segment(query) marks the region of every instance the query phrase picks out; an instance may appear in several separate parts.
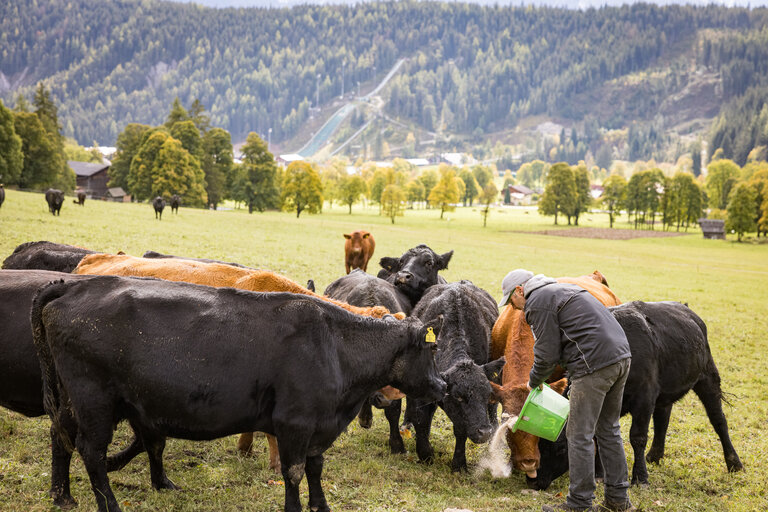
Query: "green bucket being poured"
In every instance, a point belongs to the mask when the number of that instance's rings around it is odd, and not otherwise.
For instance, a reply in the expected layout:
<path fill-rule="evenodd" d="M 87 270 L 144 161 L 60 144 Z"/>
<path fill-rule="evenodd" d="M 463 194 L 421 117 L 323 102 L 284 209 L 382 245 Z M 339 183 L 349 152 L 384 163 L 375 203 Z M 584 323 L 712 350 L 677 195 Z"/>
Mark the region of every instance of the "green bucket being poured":
<path fill-rule="evenodd" d="M 551 441 L 556 441 L 564 426 L 569 413 L 569 400 L 552 389 L 545 383 L 542 389 L 534 388 L 530 392 L 519 414 L 518 419 L 510 430 L 515 433 L 518 429 Z"/>

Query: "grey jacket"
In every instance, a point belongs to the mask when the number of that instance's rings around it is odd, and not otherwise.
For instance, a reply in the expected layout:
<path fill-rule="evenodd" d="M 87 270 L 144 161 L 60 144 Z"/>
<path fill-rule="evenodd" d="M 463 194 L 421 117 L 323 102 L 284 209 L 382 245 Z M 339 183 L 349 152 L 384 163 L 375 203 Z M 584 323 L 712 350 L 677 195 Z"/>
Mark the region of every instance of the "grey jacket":
<path fill-rule="evenodd" d="M 554 279 L 538 274 L 524 284 L 525 305 L 524 312 L 526 320 L 531 326 L 535 338 L 534 351 L 534 363 L 529 378 L 529 383 L 533 388 L 545 381 L 559 364 L 567 369 L 571 378 L 577 378 L 632 356 L 624 331 L 608 309 L 587 291 L 575 285 L 558 283 Z"/>

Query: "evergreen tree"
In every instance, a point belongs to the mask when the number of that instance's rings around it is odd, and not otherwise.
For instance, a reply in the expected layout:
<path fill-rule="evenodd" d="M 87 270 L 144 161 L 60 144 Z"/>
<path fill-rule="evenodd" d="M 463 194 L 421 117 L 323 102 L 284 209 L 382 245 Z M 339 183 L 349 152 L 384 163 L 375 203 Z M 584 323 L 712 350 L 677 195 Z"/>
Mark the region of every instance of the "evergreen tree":
<path fill-rule="evenodd" d="M 127 179 L 133 158 L 138 151 L 144 139 L 146 132 L 152 128 L 150 126 L 134 123 L 129 123 L 124 129 L 117 138 L 116 147 L 116 152 L 109 171 L 109 178 L 108 187 L 120 187 L 126 191 L 130 191 Z"/>
<path fill-rule="evenodd" d="M 740 243 L 744 234 L 755 230 L 756 226 L 754 217 L 756 192 L 747 183 L 739 183 L 732 191 L 729 197 L 727 208 L 726 230 L 734 230 L 737 234 L 738 240 Z"/>
<path fill-rule="evenodd" d="M 153 192 L 154 180 L 153 169 L 155 166 L 155 161 L 163 145 L 171 136 L 163 129 L 156 128 L 147 131 L 144 135 L 142 143 L 132 160 L 130 166 L 126 181 L 128 188 L 127 190 L 136 200 L 141 201 L 154 198 Z"/>
<path fill-rule="evenodd" d="M 180 141 L 182 145 L 191 155 L 199 160 L 202 160 L 204 151 L 201 136 L 199 131 L 191 120 L 185 120 L 176 122 L 170 126 L 169 132 L 172 137 Z"/>
<path fill-rule="evenodd" d="M 248 136 L 245 144 L 241 149 L 243 156 L 242 172 L 245 179 L 244 184 L 244 200 L 248 205 L 250 214 L 255 209 L 262 213 L 267 209 L 280 207 L 280 193 L 277 180 L 277 167 L 272 153 L 267 150 L 266 143 L 256 133 L 252 132 Z"/>
<path fill-rule="evenodd" d="M 0 101 L 0 183 L 11 184 L 17 184 L 23 170 L 24 158 L 22 151 L 22 140 L 16 133 L 14 126 L 14 114 Z"/>
<path fill-rule="evenodd" d="M 65 191 L 73 191 L 76 181 L 75 173 L 66 165 L 62 152 L 54 139 L 45 129 L 40 119 L 36 114 L 25 112 L 15 112 L 14 117 L 14 130 L 22 141 L 23 166 L 17 181 L 20 188 L 42 189 L 52 187 L 60 188 Z"/>
<path fill-rule="evenodd" d="M 151 193 L 150 197 L 160 196 L 168 198 L 177 193 L 184 198 L 185 204 L 201 207 L 207 205 L 207 199 L 205 191 L 205 177 L 198 160 L 191 155 L 182 145 L 180 141 L 172 137 L 168 137 L 161 146 L 153 163 L 150 173 L 152 178 Z"/>
<path fill-rule="evenodd" d="M 283 181 L 283 188 L 282 195 L 283 207 L 286 211 L 295 210 L 298 219 L 302 211 L 306 210 L 310 213 L 319 213 L 322 209 L 323 200 L 322 191 L 322 186 L 319 174 L 315 170 L 309 163 L 301 161 L 291 162 L 286 169 L 285 175 Z"/>
<path fill-rule="evenodd" d="M 188 112 L 184 108 L 181 103 L 178 97 L 176 97 L 173 103 L 171 110 L 165 123 L 165 127 L 169 129 L 175 124 L 182 121 L 186 121 L 190 119 Z"/>
<path fill-rule="evenodd" d="M 231 176 L 233 168 L 233 149 L 230 135 L 226 130 L 216 127 L 205 132 L 202 141 L 203 152 L 202 165 L 205 175 L 206 191 L 209 203 L 216 209 L 219 203 L 228 193 L 228 184 L 231 180 Z"/>
<path fill-rule="evenodd" d="M 210 117 L 204 113 L 205 111 L 205 107 L 199 99 L 195 99 L 190 108 L 188 114 L 190 119 L 199 131 L 202 137 L 204 136 L 210 128 Z"/>
<path fill-rule="evenodd" d="M 58 109 L 52 100 L 50 91 L 45 88 L 44 84 L 40 82 L 35 92 L 33 103 L 35 107 L 35 112 L 41 120 L 41 122 L 55 144 L 63 149 L 63 142 L 61 132 L 61 127 L 58 117 Z"/>

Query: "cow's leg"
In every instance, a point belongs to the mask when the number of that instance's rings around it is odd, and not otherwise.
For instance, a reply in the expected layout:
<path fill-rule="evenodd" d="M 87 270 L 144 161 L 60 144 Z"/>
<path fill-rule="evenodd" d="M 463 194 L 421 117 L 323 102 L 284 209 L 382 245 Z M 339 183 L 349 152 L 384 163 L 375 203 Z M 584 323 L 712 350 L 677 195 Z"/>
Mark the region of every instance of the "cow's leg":
<path fill-rule="evenodd" d="M 400 432 L 399 425 L 401 410 L 402 399 L 393 400 L 391 404 L 384 408 L 385 416 L 389 424 L 389 443 L 391 454 L 401 454 L 406 452 L 403 440 Z"/>
<path fill-rule="evenodd" d="M 665 440 L 671 415 L 672 408 L 673 404 L 657 405 L 653 413 L 654 435 L 651 447 L 646 456 L 646 461 L 650 463 L 657 463 L 664 456 L 665 446 Z"/>
<path fill-rule="evenodd" d="M 159 434 L 146 429 L 140 429 L 140 435 L 144 446 L 148 455 L 149 460 L 151 480 L 153 488 L 157 490 L 168 489 L 173 490 L 180 489 L 173 482 L 169 480 L 164 469 L 162 457 L 166 442 L 165 436 Z"/>
<path fill-rule="evenodd" d="M 107 471 L 110 472 L 121 469 L 137 456 L 139 454 L 144 451 L 144 446 L 139 436 L 134 435 L 130 445 L 116 454 L 108 457 L 107 460 Z"/>
<path fill-rule="evenodd" d="M 321 484 L 321 476 L 323 468 L 323 454 L 313 456 L 308 456 L 306 460 L 306 472 L 309 494 L 309 507 L 311 512 L 330 512 Z"/>
<path fill-rule="evenodd" d="M 648 486 L 648 477 L 647 468 L 645 460 L 645 449 L 647 444 L 648 432 L 651 416 L 651 404 L 646 404 L 632 412 L 632 421 L 630 429 L 630 443 L 633 449 L 634 459 L 631 484 L 634 485 L 638 484 Z"/>
<path fill-rule="evenodd" d="M 451 467 L 453 472 L 465 472 L 468 470 L 466 460 L 466 452 L 465 454 L 466 447 L 467 435 L 463 428 L 459 428 L 454 424 L 455 447 Z M 418 443 L 418 436 L 417 441 Z"/>
<path fill-rule="evenodd" d="M 693 389 L 702 402 L 704 406 L 710 421 L 721 442 L 727 467 L 730 472 L 742 470 L 743 466 L 731 442 L 728 431 L 727 421 L 722 410 L 720 382 L 719 376 L 715 371 L 702 377 L 696 384 Z M 710 366 L 714 366 L 713 362 Z"/>
<path fill-rule="evenodd" d="M 371 429 L 373 417 L 372 410 L 371 402 L 370 397 L 364 401 L 360 411 L 358 414 L 358 422 L 361 427 L 367 429 Z"/>
<path fill-rule="evenodd" d="M 66 436 L 69 440 L 70 447 L 74 447 L 77 429 L 73 419 L 70 415 L 65 412 L 60 416 L 59 423 L 61 428 L 61 432 L 52 426 L 50 430 L 52 451 L 52 463 L 50 495 L 53 499 L 53 504 L 63 509 L 75 507 L 77 503 L 71 495 L 70 486 L 70 466 L 72 455 L 72 451 L 66 448 L 62 436 Z"/>
<path fill-rule="evenodd" d="M 274 435 L 264 433 L 268 443 L 269 453 L 269 465 L 270 469 L 278 473 L 281 471 L 281 464 L 277 439 Z"/>
<path fill-rule="evenodd" d="M 252 452 L 253 432 L 245 432 L 240 434 L 237 445 L 237 449 L 244 455 L 250 455 Z"/>
<path fill-rule="evenodd" d="M 302 510 L 299 493 L 299 486 L 304 475 L 308 449 L 311 431 L 286 423 L 275 422 L 275 430 L 281 462 L 281 471 L 284 479 L 285 491 L 284 512 L 301 512 Z"/>
<path fill-rule="evenodd" d="M 110 486 L 106 466 L 106 454 L 112 435 L 111 421 L 106 421 L 100 424 L 91 419 L 87 421 L 81 421 L 80 427 L 77 437 L 77 449 L 81 456 L 90 480 L 92 489 L 95 496 L 99 512 L 120 512 L 120 508 Z"/>
<path fill-rule="evenodd" d="M 416 444 L 418 457 L 421 462 L 430 463 L 434 462 L 434 451 L 431 445 L 430 440 L 431 424 L 437 405 L 434 403 L 425 404 L 418 401 L 409 399 L 408 404 L 410 411 L 409 417 L 413 422 L 416 434 Z"/>

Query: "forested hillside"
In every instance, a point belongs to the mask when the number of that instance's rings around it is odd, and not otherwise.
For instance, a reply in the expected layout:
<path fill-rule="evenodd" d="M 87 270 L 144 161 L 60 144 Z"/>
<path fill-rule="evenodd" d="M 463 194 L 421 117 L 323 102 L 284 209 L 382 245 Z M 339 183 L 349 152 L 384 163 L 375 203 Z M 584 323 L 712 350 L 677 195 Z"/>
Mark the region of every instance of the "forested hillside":
<path fill-rule="evenodd" d="M 0 4 L 0 98 L 11 107 L 20 93 L 29 97 L 37 82 L 45 81 L 59 107 L 64 134 L 84 143 L 112 144 L 127 123 L 159 124 L 176 96 L 187 106 L 197 99 L 208 109 L 213 124 L 231 131 L 233 140 L 243 140 L 250 130 L 265 135 L 271 127 L 275 143 L 293 137 L 310 115 L 317 97 L 321 106 L 338 97 L 342 90 L 371 87 L 399 58 L 408 57 L 406 64 L 383 93 L 386 114 L 424 130 L 475 138 L 513 128 L 525 117 L 540 114 L 578 124 L 582 142 L 593 150 L 599 128 L 630 128 L 629 143 L 646 159 L 666 143 L 663 134 L 671 127 L 662 110 L 667 97 L 690 89 L 696 74 L 711 73 L 717 100 L 730 103 L 709 110 L 709 119 L 721 113 L 711 139 L 714 145 L 742 164 L 762 136 L 758 118 L 765 102 L 768 59 L 768 9 L 647 5 L 579 11 L 551 8 L 520 8 L 432 2 L 381 2 L 347 6 L 301 6 L 290 9 L 211 9 L 193 5 L 154 1 L 46 0 L 10 0 Z M 615 90 L 638 88 L 629 98 Z M 624 79 L 640 75 L 640 86 Z M 610 93 L 593 95 L 612 84 Z"/>

